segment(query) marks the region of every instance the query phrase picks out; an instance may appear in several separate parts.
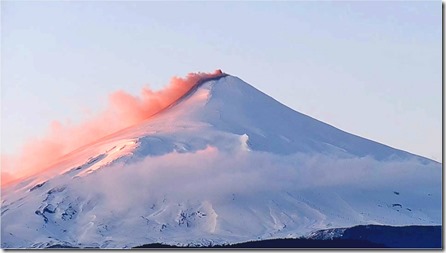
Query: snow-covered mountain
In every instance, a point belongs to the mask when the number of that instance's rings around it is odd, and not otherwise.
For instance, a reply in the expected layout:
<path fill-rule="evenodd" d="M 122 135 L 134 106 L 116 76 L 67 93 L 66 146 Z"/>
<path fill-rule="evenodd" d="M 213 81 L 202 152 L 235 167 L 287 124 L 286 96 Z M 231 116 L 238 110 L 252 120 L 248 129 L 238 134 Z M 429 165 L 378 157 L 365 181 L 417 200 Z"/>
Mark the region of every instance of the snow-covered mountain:
<path fill-rule="evenodd" d="M 261 239 L 298 237 L 308 235 L 317 230 L 346 227 L 363 224 L 412 225 L 441 225 L 442 203 L 442 171 L 439 163 L 350 134 L 291 109 L 273 99 L 236 77 L 223 74 L 198 82 L 190 91 L 169 107 L 142 123 L 123 130 L 70 153 L 49 169 L 2 189 L 2 248 L 45 247 L 56 245 L 79 247 L 123 248 L 156 242 L 179 245 L 232 243 Z"/>

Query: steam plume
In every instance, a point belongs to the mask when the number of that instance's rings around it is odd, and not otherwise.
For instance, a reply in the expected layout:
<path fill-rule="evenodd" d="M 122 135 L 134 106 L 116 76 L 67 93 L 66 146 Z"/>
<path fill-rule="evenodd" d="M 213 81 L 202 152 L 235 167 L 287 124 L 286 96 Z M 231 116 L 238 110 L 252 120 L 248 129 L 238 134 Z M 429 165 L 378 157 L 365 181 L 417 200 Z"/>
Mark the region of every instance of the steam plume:
<path fill-rule="evenodd" d="M 11 156 L 2 155 L 2 185 L 9 183 L 15 179 L 34 174 L 47 168 L 56 162 L 64 155 L 74 150 L 115 132 L 138 123 L 149 118 L 167 107 L 183 96 L 196 84 L 204 79 L 216 77 L 223 75 L 220 69 L 212 73 L 189 73 L 185 78 L 173 77 L 168 85 L 163 89 L 158 91 L 154 91 L 147 87 L 142 88 L 140 96 L 135 96 L 122 90 L 119 90 L 109 95 L 108 106 L 104 111 L 78 124 L 63 124 L 55 120 L 51 125 L 45 136 L 30 140 L 26 143 L 18 154 Z"/>

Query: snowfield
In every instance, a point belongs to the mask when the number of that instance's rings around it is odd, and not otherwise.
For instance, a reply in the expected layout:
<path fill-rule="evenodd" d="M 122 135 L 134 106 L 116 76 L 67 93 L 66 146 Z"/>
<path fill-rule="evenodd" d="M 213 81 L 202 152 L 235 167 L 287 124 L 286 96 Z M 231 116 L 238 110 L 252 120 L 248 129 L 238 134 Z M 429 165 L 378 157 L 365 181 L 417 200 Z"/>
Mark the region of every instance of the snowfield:
<path fill-rule="evenodd" d="M 47 170 L 2 189 L 2 228 L 1 248 L 41 248 L 57 245 L 77 247 L 124 248 L 157 242 L 175 245 L 202 245 L 232 243 L 271 238 L 291 238 L 308 235 L 317 230 L 370 224 L 393 225 L 442 225 L 442 169 L 439 163 L 350 134 L 288 108 L 236 77 L 224 75 L 200 84 L 169 108 L 142 123 L 116 133 L 71 153 Z"/>

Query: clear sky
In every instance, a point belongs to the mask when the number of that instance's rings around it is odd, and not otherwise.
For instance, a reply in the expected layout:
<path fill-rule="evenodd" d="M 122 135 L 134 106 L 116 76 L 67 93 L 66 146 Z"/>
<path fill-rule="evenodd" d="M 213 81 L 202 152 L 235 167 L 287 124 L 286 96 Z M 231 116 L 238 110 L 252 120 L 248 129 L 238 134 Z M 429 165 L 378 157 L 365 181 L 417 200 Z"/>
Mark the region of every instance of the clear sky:
<path fill-rule="evenodd" d="M 120 88 L 135 94 L 145 85 L 158 89 L 164 86 L 173 75 L 183 76 L 189 72 L 214 70 L 220 68 L 225 72 L 239 77 L 288 106 L 351 133 L 440 161 L 442 153 L 442 117 L 441 2 L 383 2 L 166 2 L 7 2 L 1 1 L 1 151 L 8 154 L 16 152 L 29 138 L 43 135 L 52 120 L 64 120 L 80 121 L 90 109 L 93 113 L 105 107 L 108 94 Z"/>

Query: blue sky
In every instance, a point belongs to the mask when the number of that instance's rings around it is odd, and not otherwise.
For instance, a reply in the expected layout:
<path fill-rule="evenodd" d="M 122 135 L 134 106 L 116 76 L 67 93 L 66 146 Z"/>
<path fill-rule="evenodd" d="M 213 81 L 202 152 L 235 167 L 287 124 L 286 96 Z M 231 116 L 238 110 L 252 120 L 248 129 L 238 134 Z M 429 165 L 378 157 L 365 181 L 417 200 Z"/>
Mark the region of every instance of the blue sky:
<path fill-rule="evenodd" d="M 294 109 L 344 130 L 394 147 L 441 161 L 442 120 L 441 109 L 442 75 L 441 48 L 441 1 L 422 2 L 161 2 L 1 2 L 1 83 L 2 153 L 14 153 L 31 137 L 43 135 L 53 119 L 80 121 L 88 110 L 99 111 L 104 108 L 109 93 L 121 88 L 137 95 L 143 84 L 159 90 L 174 75 L 184 76 L 187 72 L 222 70 L 243 79 L 265 93 Z"/>

